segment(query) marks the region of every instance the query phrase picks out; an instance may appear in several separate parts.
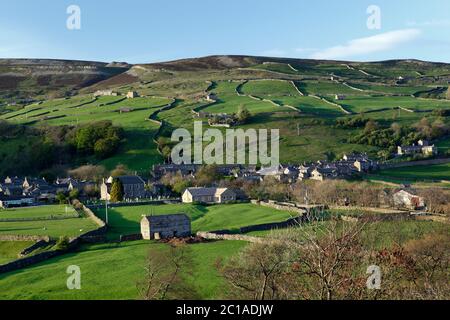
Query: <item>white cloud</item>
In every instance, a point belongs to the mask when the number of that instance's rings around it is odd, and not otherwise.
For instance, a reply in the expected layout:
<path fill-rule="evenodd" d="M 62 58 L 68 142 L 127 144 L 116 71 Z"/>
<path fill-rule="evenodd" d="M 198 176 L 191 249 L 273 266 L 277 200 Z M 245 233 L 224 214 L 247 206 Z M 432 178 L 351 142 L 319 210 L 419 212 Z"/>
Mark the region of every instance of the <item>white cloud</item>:
<path fill-rule="evenodd" d="M 354 56 L 363 55 L 390 50 L 400 45 L 411 41 L 417 38 L 421 33 L 421 31 L 417 29 L 403 29 L 384 33 L 364 38 L 354 39 L 343 45 L 331 47 L 313 54 L 310 58 L 317 59 L 337 59 L 346 58 Z"/>

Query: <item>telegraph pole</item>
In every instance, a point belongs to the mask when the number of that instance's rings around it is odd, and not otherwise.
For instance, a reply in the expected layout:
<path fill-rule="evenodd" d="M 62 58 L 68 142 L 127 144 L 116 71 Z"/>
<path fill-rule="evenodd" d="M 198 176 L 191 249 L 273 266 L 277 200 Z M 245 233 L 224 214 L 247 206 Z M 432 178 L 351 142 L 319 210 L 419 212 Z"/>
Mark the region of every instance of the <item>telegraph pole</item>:
<path fill-rule="evenodd" d="M 106 197 L 105 204 L 105 213 L 106 221 L 106 225 L 108 225 L 108 200 Z"/>

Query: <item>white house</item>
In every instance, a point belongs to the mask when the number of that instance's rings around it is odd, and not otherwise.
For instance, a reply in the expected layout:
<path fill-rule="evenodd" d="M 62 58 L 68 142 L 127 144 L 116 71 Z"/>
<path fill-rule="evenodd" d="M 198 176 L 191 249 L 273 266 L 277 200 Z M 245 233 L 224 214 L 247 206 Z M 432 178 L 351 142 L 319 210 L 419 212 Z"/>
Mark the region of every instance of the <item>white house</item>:
<path fill-rule="evenodd" d="M 393 195 L 393 199 L 395 206 L 414 210 L 421 209 L 425 208 L 425 203 L 423 198 L 404 190 L 400 190 Z"/>

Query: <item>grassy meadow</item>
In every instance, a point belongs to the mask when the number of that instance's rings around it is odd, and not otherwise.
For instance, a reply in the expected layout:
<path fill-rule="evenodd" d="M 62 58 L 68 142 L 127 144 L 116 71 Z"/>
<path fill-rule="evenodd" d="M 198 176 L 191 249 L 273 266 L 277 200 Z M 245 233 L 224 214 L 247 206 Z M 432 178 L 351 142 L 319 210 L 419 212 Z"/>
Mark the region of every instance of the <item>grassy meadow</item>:
<path fill-rule="evenodd" d="M 66 214 L 65 206 L 48 206 L 24 208 L 1 210 L 0 215 L 1 218 L 29 218 L 29 220 L 14 222 L 0 222 L 0 235 L 21 235 L 44 236 L 49 236 L 55 238 L 62 236 L 74 237 L 95 229 L 99 227 L 90 219 L 85 217 L 74 218 L 59 220 L 40 220 L 34 221 L 30 219 L 62 215 Z M 68 213 L 74 213 L 73 209 L 69 209 Z"/>
<path fill-rule="evenodd" d="M 450 163 L 445 164 L 436 165 L 420 166 L 416 166 L 384 170 L 377 172 L 377 176 L 386 177 L 391 177 L 397 179 L 403 179 L 407 181 L 446 180 L 450 180 Z"/>
<path fill-rule="evenodd" d="M 0 241 L 0 265 L 3 264 L 13 261 L 17 259 L 20 252 L 26 248 L 31 246 L 34 243 L 30 241 Z"/>
<path fill-rule="evenodd" d="M 122 207 L 108 209 L 109 228 L 108 233 L 109 238 L 116 239 L 121 235 L 140 233 L 140 221 L 143 215 L 155 215 L 184 213 L 189 216 L 192 222 L 192 232 L 203 231 L 213 231 L 227 229 L 232 230 L 236 230 L 242 227 L 250 225 L 284 221 L 290 218 L 292 214 L 288 212 L 275 210 L 268 208 L 250 204 L 213 205 L 209 206 L 186 204 L 175 204 L 171 205 L 153 205 Z M 96 215 L 105 221 L 105 209 L 93 210 Z"/>
<path fill-rule="evenodd" d="M 17 300 L 88 300 L 92 299 L 101 300 L 111 299 L 116 300 L 140 299 L 138 282 L 143 280 L 145 273 L 144 268 L 147 257 L 157 250 L 167 250 L 169 246 L 151 242 L 137 241 L 118 244 L 102 244 L 85 246 L 78 251 L 54 258 L 22 270 L 0 275 L 0 300 L 10 299 Z M 198 243 L 189 246 L 192 263 L 182 276 L 184 282 L 194 290 L 199 298 L 204 299 L 220 298 L 223 293 L 223 280 L 220 276 L 215 266 L 218 259 L 225 261 L 230 256 L 238 252 L 247 243 L 232 241 Z M 81 268 L 81 290 L 68 290 L 66 286 L 68 276 L 66 272 L 67 266 L 76 265 Z"/>

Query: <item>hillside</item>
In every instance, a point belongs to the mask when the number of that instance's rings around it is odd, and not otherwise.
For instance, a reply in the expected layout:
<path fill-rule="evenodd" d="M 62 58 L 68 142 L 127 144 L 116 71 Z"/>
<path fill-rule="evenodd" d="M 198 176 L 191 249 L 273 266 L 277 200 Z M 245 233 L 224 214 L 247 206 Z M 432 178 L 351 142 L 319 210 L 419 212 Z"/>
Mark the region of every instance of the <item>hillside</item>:
<path fill-rule="evenodd" d="M 106 63 L 82 61 L 54 60 L 34 59 L 0 59 L 0 101 L 5 104 L 20 105 L 27 101 L 35 99 L 46 99 L 74 94 L 78 90 L 121 73 L 129 69 L 129 65 L 125 63 Z"/>
<path fill-rule="evenodd" d="M 29 93 L 38 94 L 46 100 L 42 103 L 6 109 L 0 119 L 16 124 L 37 128 L 45 126 L 74 126 L 99 120 L 111 120 L 113 124 L 124 128 L 126 139 L 118 153 L 105 160 L 88 160 L 112 168 L 119 163 L 126 164 L 130 169 L 145 173 L 151 165 L 163 161 L 154 141 L 158 140 L 159 148 L 170 144 L 171 131 L 179 127 L 193 129 L 193 112 L 226 113 L 231 114 L 245 106 L 253 116 L 243 128 L 275 128 L 281 130 L 281 161 L 293 163 L 338 157 L 345 152 L 364 151 L 377 158 L 380 152 L 392 150 L 396 143 L 410 142 L 429 131 L 432 141 L 439 133 L 440 145 L 448 145 L 448 141 L 441 129 L 449 125 L 450 120 L 443 110 L 450 109 L 450 101 L 445 98 L 450 81 L 450 65 L 416 60 L 395 60 L 379 62 L 351 62 L 240 56 L 212 56 L 159 63 L 130 65 L 117 63 L 72 62 L 51 60 L 4 60 L 0 62 L 2 85 L 10 88 L 3 91 L 3 98 L 8 93 L 15 97 Z M 112 89 L 123 96 L 93 99 L 92 93 L 101 89 Z M 390 127 L 394 125 L 404 128 L 398 140 L 385 141 L 385 136 L 393 136 Z M 2 138 L 0 144 L 13 151 L 16 137 Z M 376 121 L 377 127 L 370 138 L 364 127 L 368 120 Z M 70 92 L 74 96 L 64 99 L 49 99 L 54 92 Z M 141 98 L 126 101 L 123 95 L 132 90 L 138 91 Z M 416 124 L 424 118 L 431 130 L 418 130 Z M 215 102 L 206 101 L 206 96 L 213 92 L 217 98 Z M 2 154 L 0 161 L 11 161 L 10 154 Z M 449 148 L 440 148 L 444 154 Z M 122 113 L 124 107 L 131 112 Z M 439 132 L 431 128 L 438 125 Z M 68 167 L 76 165 L 69 162 Z"/>

